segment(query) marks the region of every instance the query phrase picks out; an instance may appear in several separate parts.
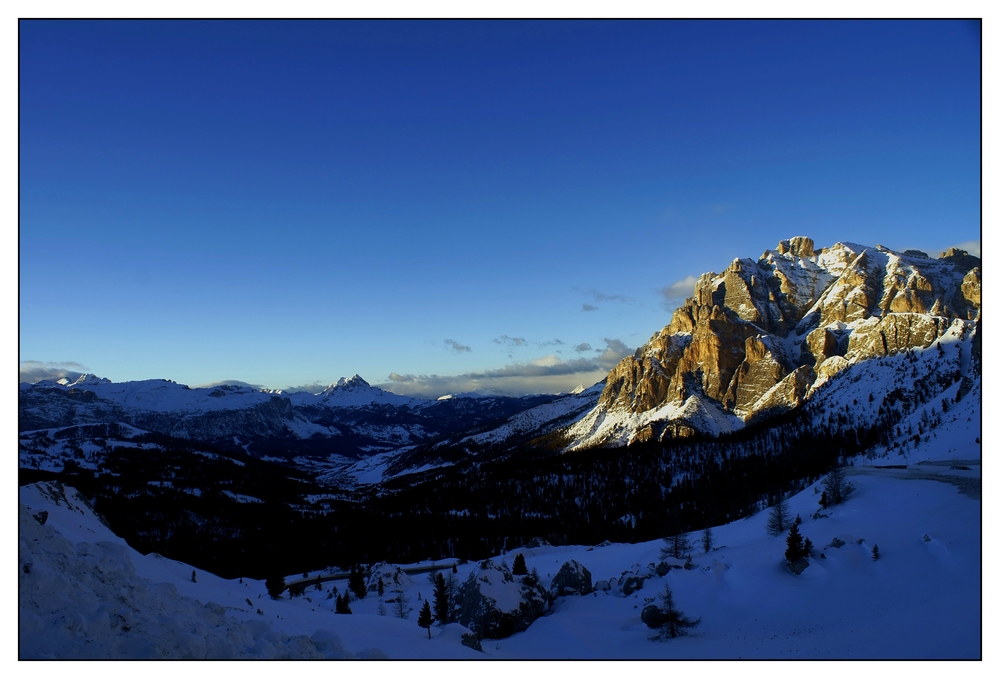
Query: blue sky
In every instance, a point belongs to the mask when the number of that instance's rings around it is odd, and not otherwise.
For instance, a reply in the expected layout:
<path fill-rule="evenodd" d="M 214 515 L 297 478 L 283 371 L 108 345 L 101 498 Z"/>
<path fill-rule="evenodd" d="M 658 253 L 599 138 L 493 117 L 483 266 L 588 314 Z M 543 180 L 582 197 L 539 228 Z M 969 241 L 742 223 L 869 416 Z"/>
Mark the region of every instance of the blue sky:
<path fill-rule="evenodd" d="M 163 377 L 193 385 L 233 379 L 276 388 L 330 383 L 353 373 L 402 393 L 437 395 L 481 386 L 516 391 L 558 391 L 593 382 L 670 320 L 664 288 L 743 256 L 755 257 L 784 237 L 808 234 L 820 247 L 842 240 L 937 252 L 980 238 L 980 48 L 978 27 L 959 22 L 20 22 L 20 360 L 29 375 L 87 370 L 117 381 Z"/>

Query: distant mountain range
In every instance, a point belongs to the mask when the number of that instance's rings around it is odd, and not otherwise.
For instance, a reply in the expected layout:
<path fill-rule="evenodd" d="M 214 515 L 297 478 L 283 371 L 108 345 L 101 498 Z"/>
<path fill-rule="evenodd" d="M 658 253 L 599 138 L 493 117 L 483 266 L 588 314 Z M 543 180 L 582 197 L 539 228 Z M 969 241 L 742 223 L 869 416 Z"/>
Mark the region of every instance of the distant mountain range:
<path fill-rule="evenodd" d="M 887 392 L 932 389 L 936 398 L 951 389 L 962 396 L 979 387 L 981 262 L 962 250 L 949 250 L 935 260 L 924 253 L 842 243 L 818 250 L 810 238 L 798 237 L 783 241 L 756 259 L 736 259 L 720 274 L 702 274 L 691 297 L 673 313 L 670 323 L 614 368 L 603 382 L 570 394 L 517 396 L 456 394 L 434 400 L 400 396 L 370 385 L 358 375 L 341 379 L 318 394 L 292 393 L 230 385 L 194 389 L 165 379 L 117 383 L 88 374 L 76 379 L 20 384 L 19 397 L 22 466 L 40 463 L 57 470 L 64 456 L 36 444 L 38 433 L 96 424 L 127 424 L 128 431 L 151 432 L 292 465 L 336 486 L 375 483 L 404 473 L 532 448 L 558 452 L 698 436 L 719 436 L 816 403 L 817 413 L 849 406 L 853 416 L 877 422 Z M 936 346 L 943 360 L 932 364 L 889 359 Z"/>

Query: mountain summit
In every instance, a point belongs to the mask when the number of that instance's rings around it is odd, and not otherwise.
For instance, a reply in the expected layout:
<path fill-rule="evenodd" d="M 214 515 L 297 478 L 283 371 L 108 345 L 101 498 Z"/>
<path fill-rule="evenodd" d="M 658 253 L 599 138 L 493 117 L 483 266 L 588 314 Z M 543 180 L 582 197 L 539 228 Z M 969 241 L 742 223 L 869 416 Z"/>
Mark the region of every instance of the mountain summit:
<path fill-rule="evenodd" d="M 785 239 L 756 259 L 736 259 L 721 274 L 709 273 L 700 276 L 692 296 L 674 312 L 670 323 L 631 356 L 623 359 L 609 374 L 597 407 L 565 431 L 571 448 L 593 445 L 620 445 L 634 441 L 688 436 L 698 433 L 719 434 L 741 428 L 748 420 L 797 408 L 824 382 L 851 364 L 912 349 L 924 349 L 948 334 L 965 338 L 978 325 L 981 291 L 980 259 L 953 248 L 936 260 L 919 251 L 896 252 L 880 245 L 869 247 L 846 242 L 817 250 L 809 237 Z"/>

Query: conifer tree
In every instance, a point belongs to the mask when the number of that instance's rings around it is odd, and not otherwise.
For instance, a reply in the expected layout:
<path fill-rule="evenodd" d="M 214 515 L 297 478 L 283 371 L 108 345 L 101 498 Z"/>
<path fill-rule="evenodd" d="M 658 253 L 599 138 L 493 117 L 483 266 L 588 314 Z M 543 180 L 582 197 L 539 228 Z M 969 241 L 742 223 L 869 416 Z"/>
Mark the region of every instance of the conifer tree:
<path fill-rule="evenodd" d="M 385 588 L 384 581 L 380 575 L 377 582 L 377 588 L 378 594 L 381 598 L 384 594 Z"/>
<path fill-rule="evenodd" d="M 395 616 L 401 619 L 408 619 L 410 611 L 409 600 L 401 591 L 396 593 L 396 597 L 393 610 Z"/>
<path fill-rule="evenodd" d="M 670 557 L 677 559 L 683 559 L 691 551 L 691 545 L 686 535 L 679 533 L 663 538 L 666 546 L 661 549 L 661 560 Z"/>
<path fill-rule="evenodd" d="M 674 638 L 688 634 L 689 630 L 700 624 L 701 619 L 691 620 L 678 610 L 674 602 L 671 588 L 667 582 L 661 595 L 662 604 L 660 611 L 662 624 L 659 633 L 653 638 L 660 639 Z"/>
<path fill-rule="evenodd" d="M 442 624 L 447 623 L 450 617 L 450 600 L 447 582 L 441 573 L 437 573 L 434 582 L 434 616 L 437 621 Z"/>
<path fill-rule="evenodd" d="M 793 523 L 790 528 L 788 537 L 786 539 L 787 548 L 785 552 L 785 558 L 790 564 L 795 562 L 805 555 L 804 548 L 803 539 L 798 529 L 798 525 Z"/>
<path fill-rule="evenodd" d="M 790 525 L 789 511 L 785 500 L 781 499 L 772 505 L 767 523 L 767 531 L 769 535 L 776 537 L 786 530 Z"/>
<path fill-rule="evenodd" d="M 197 582 L 196 575 L 196 571 L 194 570 L 192 570 L 191 579 L 191 581 L 195 583 Z"/>
<path fill-rule="evenodd" d="M 710 527 L 706 527 L 703 532 L 702 537 L 702 546 L 705 553 L 707 553 L 711 551 L 714 545 L 714 541 L 712 532 Z"/>
<path fill-rule="evenodd" d="M 836 467 L 828 474 L 824 484 L 824 488 L 829 504 L 834 505 L 842 503 L 846 494 L 846 489 L 845 472 L 843 467 Z"/>
<path fill-rule="evenodd" d="M 873 561 L 875 561 L 879 560 L 880 556 L 880 552 L 878 547 L 876 543 L 872 548 L 872 552 L 871 557 Z"/>
<path fill-rule="evenodd" d="M 513 575 L 526 575 L 528 572 L 526 565 L 525 559 L 522 553 L 518 553 L 514 560 L 512 572 Z"/>
<path fill-rule="evenodd" d="M 272 576 L 268 577 L 265 582 L 265 586 L 272 599 L 278 599 L 286 587 L 284 577 L 273 573 Z"/>
<path fill-rule="evenodd" d="M 367 594 L 367 588 L 364 581 L 364 574 L 359 566 L 353 566 L 352 565 L 348 582 L 348 587 L 355 595 L 359 599 L 364 599 Z"/>
<path fill-rule="evenodd" d="M 349 605 L 349 602 L 346 596 L 342 596 L 338 595 L 336 599 L 335 606 L 335 613 L 340 614 L 352 614 L 352 611 Z"/>
<path fill-rule="evenodd" d="M 424 600 L 424 604 L 418 616 L 418 625 L 423 628 L 427 628 L 428 639 L 431 639 L 431 635 L 430 628 L 433 620 L 429 601 Z"/>

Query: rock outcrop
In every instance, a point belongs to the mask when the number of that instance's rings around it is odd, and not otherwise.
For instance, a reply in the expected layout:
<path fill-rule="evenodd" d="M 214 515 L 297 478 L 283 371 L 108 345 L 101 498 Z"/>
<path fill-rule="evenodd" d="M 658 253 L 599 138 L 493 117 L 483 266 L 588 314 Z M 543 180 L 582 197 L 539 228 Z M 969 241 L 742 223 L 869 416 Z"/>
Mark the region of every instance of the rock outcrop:
<path fill-rule="evenodd" d="M 744 422 L 797 409 L 810 398 L 814 388 L 859 361 L 930 346 L 956 322 L 968 324 L 979 317 L 981 298 L 980 261 L 964 251 L 951 249 L 936 260 L 919 251 L 896 252 L 882 246 L 868 247 L 843 242 L 818 250 L 811 238 L 794 237 L 765 252 L 758 260 L 736 259 L 721 274 L 707 273 L 699 277 L 691 297 L 673 313 L 669 324 L 611 370 L 597 406 L 563 431 L 571 449 L 595 445 L 616 445 L 700 434 L 716 435 L 742 427 Z"/>
<path fill-rule="evenodd" d="M 577 561 L 571 559 L 563 563 L 550 585 L 549 591 L 551 598 L 576 594 L 581 595 L 588 594 L 593 591 L 592 576 L 589 570 Z"/>
<path fill-rule="evenodd" d="M 506 637 L 526 629 L 535 620 L 548 610 L 548 594 L 533 576 L 514 576 L 505 564 L 497 564 L 489 559 L 480 563 L 461 587 L 456 596 L 456 606 L 458 610 L 458 622 L 473 632 L 478 639 L 489 638 L 497 639 Z"/>

